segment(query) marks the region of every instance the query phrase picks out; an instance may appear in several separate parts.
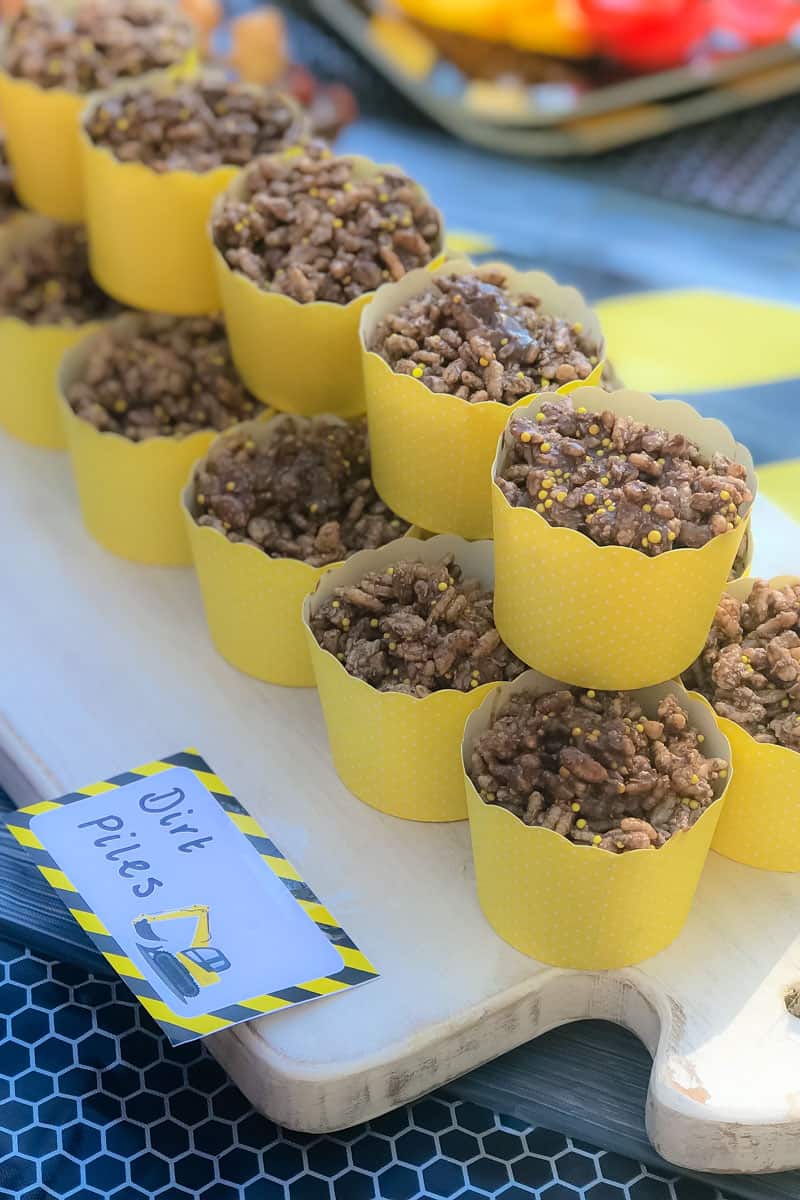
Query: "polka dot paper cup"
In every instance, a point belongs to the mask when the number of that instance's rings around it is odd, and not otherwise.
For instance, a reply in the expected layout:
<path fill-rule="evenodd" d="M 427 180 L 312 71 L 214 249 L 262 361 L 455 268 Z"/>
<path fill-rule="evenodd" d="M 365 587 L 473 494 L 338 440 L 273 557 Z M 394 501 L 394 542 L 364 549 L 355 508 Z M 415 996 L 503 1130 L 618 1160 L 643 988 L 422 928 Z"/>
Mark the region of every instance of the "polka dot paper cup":
<path fill-rule="evenodd" d="M 221 304 L 207 228 L 213 203 L 239 173 L 239 168 L 225 165 L 203 172 L 180 170 L 158 172 L 143 163 L 119 161 L 107 147 L 93 143 L 86 131 L 96 107 L 118 92 L 130 93 L 131 83 L 128 79 L 109 92 L 97 94 L 84 111 L 80 141 L 81 161 L 85 184 L 86 219 L 92 272 L 105 291 L 124 303 L 138 308 L 180 315 L 203 315 L 220 311 Z M 307 123 L 295 101 L 285 96 L 285 104 L 295 115 L 286 142 L 296 142 L 306 131 Z M 174 89 L 175 79 L 161 79 L 156 85 L 166 91 Z M 137 86 L 153 89 L 152 79 Z"/>
<path fill-rule="evenodd" d="M 213 253 L 225 321 L 236 367 L 251 392 L 264 402 L 281 411 L 310 416 L 332 411 L 343 418 L 358 415 L 366 409 L 358 335 L 360 315 L 376 293 L 367 293 L 343 305 L 320 301 L 303 304 L 279 292 L 262 290 L 243 274 L 231 268 L 216 247 Z M 366 178 L 389 168 L 359 156 L 348 156 L 356 165 L 356 178 Z M 246 175 L 240 175 L 229 188 L 224 197 L 239 198 L 244 190 Z"/>
<path fill-rule="evenodd" d="M 800 753 L 778 745 L 757 742 L 744 728 L 729 719 L 717 716 L 718 724 L 730 743 L 733 755 L 734 773 L 723 813 L 714 838 L 713 849 L 726 857 L 748 866 L 778 872 L 800 872 Z M 744 578 L 727 585 L 726 591 L 740 600 L 747 599 L 754 581 Z M 781 576 L 769 580 L 772 587 L 800 584 L 799 576 Z"/>
<path fill-rule="evenodd" d="M 0 426 L 13 436 L 32 445 L 50 449 L 65 449 L 66 441 L 59 409 L 57 375 L 62 356 L 82 339 L 102 326 L 100 322 L 53 324 L 35 324 L 13 317 L 0 317 Z M 47 217 L 24 215 L 3 229 L 0 239 L 0 273 L 4 268 L 4 259 L 17 245 L 38 240 L 53 224 Z"/>
<path fill-rule="evenodd" d="M 67 390 L 83 371 L 84 363 L 95 339 L 103 334 L 102 329 L 79 342 L 62 360 L 59 376 L 61 413 L 84 523 L 91 536 L 106 549 L 123 558 L 151 565 L 191 565 L 191 553 L 180 508 L 180 493 L 191 465 L 206 452 L 217 433 L 205 429 L 183 437 L 158 436 L 138 443 L 113 432 L 102 432 L 75 414 L 65 398 Z M 135 330 L 141 318 L 128 313 L 109 323 L 122 330 Z"/>
<path fill-rule="evenodd" d="M 740 524 L 697 549 L 677 548 L 653 557 L 630 547 L 600 546 L 577 530 L 553 527 L 536 510 L 511 506 L 496 483 L 491 485 L 496 555 L 495 617 L 501 636 L 520 658 L 534 668 L 570 684 L 607 690 L 640 688 L 680 675 L 702 650 L 716 607 L 749 524 L 749 511 Z M 757 483 L 751 455 L 720 421 L 704 418 L 683 401 L 659 401 L 643 393 L 622 390 L 611 393 L 593 388 L 581 390 L 580 403 L 591 410 L 610 410 L 690 438 L 707 455 L 719 451 L 746 467 L 749 486 L 755 497 Z M 502 470 L 508 452 L 506 434 L 500 440 L 492 470 L 493 480 Z M 531 417 L 548 397 L 539 395 L 523 411 Z"/>
<path fill-rule="evenodd" d="M 528 826 L 506 809 L 484 802 L 466 772 L 477 740 L 519 692 L 539 696 L 564 686 L 531 670 L 509 684 L 500 685 L 468 719 L 463 739 L 463 765 L 479 902 L 488 921 L 500 937 L 521 952 L 550 965 L 568 969 L 595 970 L 619 969 L 649 958 L 664 949 L 682 932 L 730 786 L 731 769 L 726 789 L 691 828 L 676 834 L 658 850 L 634 850 L 618 855 L 594 847 L 578 845 L 549 829 Z M 679 683 L 671 682 L 633 692 L 647 713 L 654 716 L 659 702 L 666 694 L 676 694 L 688 711 L 691 724 L 705 735 L 704 752 L 731 762 L 730 748 L 709 706 L 702 698 L 687 694 Z"/>
<path fill-rule="evenodd" d="M 311 618 L 338 587 L 358 582 L 369 571 L 380 570 L 402 559 L 431 563 L 452 552 L 466 576 L 479 578 L 485 587 L 493 587 L 492 545 L 488 542 L 469 543 L 450 535 L 439 535 L 424 541 L 410 535 L 376 550 L 360 552 L 323 577 L 302 608 L 307 640 L 328 731 L 334 766 L 345 785 L 363 802 L 391 816 L 420 821 L 455 821 L 467 818 L 460 755 L 461 739 L 466 718 L 498 684 L 485 684 L 466 693 L 453 689 L 441 690 L 423 698 L 378 690 L 349 674 L 333 654 L 321 648 L 309 627 Z"/>
<path fill-rule="evenodd" d="M 15 189 L 23 204 L 34 211 L 62 221 L 75 222 L 82 220 L 84 215 L 83 183 L 79 147 L 80 117 L 89 96 L 61 88 L 43 88 L 27 80 L 11 76 L 0 68 L 0 102 L 9 158 L 13 168 Z M 196 53 L 193 49 L 182 62 L 166 72 L 150 72 L 146 77 L 190 75 L 196 68 Z"/>
<path fill-rule="evenodd" d="M 453 532 L 467 539 L 492 538 L 492 513 L 489 471 L 499 438 L 512 411 L 529 402 L 529 396 L 510 406 L 491 401 L 473 404 L 456 396 L 432 393 L 420 380 L 393 371 L 380 355 L 368 349 L 379 322 L 430 286 L 430 275 L 463 273 L 476 269 L 469 260 L 445 261 L 431 270 L 415 270 L 396 283 L 383 285 L 361 317 L 360 332 L 374 475 L 377 490 L 386 503 L 407 520 L 436 532 Z M 543 311 L 565 316 L 572 322 L 580 322 L 601 346 L 600 360 L 587 380 L 561 385 L 561 394 L 599 381 L 603 373 L 604 341 L 598 318 L 575 289 L 561 286 L 542 272 L 517 272 L 503 263 L 480 264 L 501 269 L 507 277 L 512 294 L 532 293 L 541 297 Z"/>

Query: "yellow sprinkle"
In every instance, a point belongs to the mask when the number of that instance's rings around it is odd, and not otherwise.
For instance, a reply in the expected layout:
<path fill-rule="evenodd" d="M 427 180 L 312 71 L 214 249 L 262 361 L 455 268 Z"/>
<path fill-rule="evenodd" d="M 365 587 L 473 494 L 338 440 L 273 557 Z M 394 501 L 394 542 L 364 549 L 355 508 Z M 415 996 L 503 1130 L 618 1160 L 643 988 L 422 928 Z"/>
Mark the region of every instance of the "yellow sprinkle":
<path fill-rule="evenodd" d="M 233 492 L 236 487 L 235 481 L 229 481 L 225 484 L 227 492 Z"/>
<path fill-rule="evenodd" d="M 626 789 L 626 785 L 621 782 L 617 784 L 617 793 L 621 794 L 625 793 Z"/>
<path fill-rule="evenodd" d="M 424 372 L 424 367 L 419 364 L 413 368 L 412 372 L 412 376 L 416 378 L 420 378 Z"/>
<path fill-rule="evenodd" d="M 545 509 L 543 503 L 538 503 L 536 506 L 536 511 L 540 513 L 544 513 Z"/>
<path fill-rule="evenodd" d="M 507 345 L 509 340 L 507 337 L 505 337 L 501 339 L 500 345 L 503 346 Z"/>
<path fill-rule="evenodd" d="M 546 419 L 546 415 L 541 411 L 536 413 L 535 420 L 538 422 L 542 422 Z M 522 377 L 522 372 L 519 372 L 517 376 Z"/>
<path fill-rule="evenodd" d="M 648 504 L 644 504 L 643 507 L 643 511 L 649 514 L 652 510 L 652 505 Z"/>
<path fill-rule="evenodd" d="M 750 658 L 747 654 L 743 654 L 741 657 L 741 662 L 744 663 L 748 663 L 750 662 Z"/>
<path fill-rule="evenodd" d="M 587 410 L 586 406 L 581 406 L 576 409 L 577 413 L 581 415 L 586 414 Z"/>
<path fill-rule="evenodd" d="M 317 512 L 320 506 L 315 502 L 309 505 L 309 512 L 313 514 Z"/>
<path fill-rule="evenodd" d="M 541 382 L 541 387 L 548 387 L 551 381 L 543 376 L 542 375 L 540 383 Z"/>
<path fill-rule="evenodd" d="M 345 657 L 344 653 L 340 652 L 338 653 L 337 653 L 336 657 L 339 661 L 343 662 L 345 661 Z"/>
<path fill-rule="evenodd" d="M 387 574 L 391 577 L 394 573 L 394 567 L 390 567 L 387 570 Z"/>
<path fill-rule="evenodd" d="M 249 451 L 255 449 L 255 440 L 248 438 L 244 444 L 244 448 Z"/>
<path fill-rule="evenodd" d="M 591 689 L 590 689 L 586 691 L 586 696 L 591 699 L 595 698 L 596 694 L 595 690 Z"/>
<path fill-rule="evenodd" d="M 551 444 L 545 441 L 541 443 L 540 448 L 539 447 L 541 453 L 548 453 L 551 449 Z"/>
<path fill-rule="evenodd" d="M 736 512 L 736 506 L 733 502 L 728 505 L 728 511 L 731 512 Z"/>
<path fill-rule="evenodd" d="M 378 196 L 379 202 L 384 203 L 388 202 L 389 198 L 389 194 L 386 192 L 380 192 Z"/>
<path fill-rule="evenodd" d="M 597 450 L 596 453 L 596 457 L 599 458 L 603 458 L 605 452 L 602 450 Z"/>
<path fill-rule="evenodd" d="M 350 181 L 343 183 L 343 189 L 345 192 L 349 192 L 353 190 L 353 185 Z"/>
<path fill-rule="evenodd" d="M 720 769 L 719 774 L 720 778 L 726 778 L 728 773 L 728 772 L 727 768 L 724 768 Z"/>
<path fill-rule="evenodd" d="M 129 121 L 125 118 L 119 118 L 115 123 L 117 129 L 124 132 L 129 128 Z"/>
<path fill-rule="evenodd" d="M 555 494 L 558 501 L 562 503 L 566 500 L 567 496 L 567 491 L 561 490 Z"/>
<path fill-rule="evenodd" d="M 696 811 L 700 806 L 699 801 L 695 799 L 691 799 L 689 802 L 689 808 Z"/>
<path fill-rule="evenodd" d="M 615 844 L 618 849 L 624 849 L 624 844 L 623 842 L 618 840 Z"/>
<path fill-rule="evenodd" d="M 127 409 L 127 404 L 125 400 L 120 399 L 115 402 L 113 407 L 115 412 L 120 413 L 124 413 Z"/>
<path fill-rule="evenodd" d="M 676 540 L 677 536 L 676 532 L 669 530 L 668 533 L 668 540 L 672 542 L 672 541 Z"/>
<path fill-rule="evenodd" d="M 547 489 L 551 489 L 554 485 L 554 480 L 549 478 L 545 478 L 541 484 L 542 488 Z"/>
<path fill-rule="evenodd" d="M 576 813 L 579 812 L 581 807 L 579 803 L 573 802 L 571 805 L 571 810 Z"/>
<path fill-rule="evenodd" d="M 332 222 L 334 228 L 340 228 L 344 225 L 342 219 L 337 217 Z"/>
<path fill-rule="evenodd" d="M 592 844 L 596 846 L 600 844 L 602 840 L 600 834 L 595 834 L 592 840 Z"/>
<path fill-rule="evenodd" d="M 595 513 L 590 513 L 586 516 L 585 521 L 586 519 L 586 524 L 591 524 L 594 520 Z"/>
<path fill-rule="evenodd" d="M 583 731 L 581 727 L 577 726 L 571 730 L 572 737 L 580 736 Z"/>
<path fill-rule="evenodd" d="M 399 674 L 399 670 L 398 668 L 394 668 L 392 672 L 393 677 L 394 676 L 398 676 Z"/>
<path fill-rule="evenodd" d="M 642 547 L 647 548 L 648 544 L 648 540 L 646 536 L 641 539 L 641 543 Z"/>
<path fill-rule="evenodd" d="M 336 198 L 334 197 L 329 197 L 326 202 L 326 204 L 330 207 L 334 207 L 336 203 Z"/>
<path fill-rule="evenodd" d="M 691 775 L 690 779 L 692 784 L 698 784 L 700 780 L 698 775 L 695 773 Z"/>
<path fill-rule="evenodd" d="M 705 740 L 705 735 L 701 733 L 699 733 L 697 739 L 699 743 L 703 743 Z"/>
<path fill-rule="evenodd" d="M 448 585 L 445 581 L 440 581 L 438 585 L 438 589 L 440 592 L 444 592 L 448 590 Z"/>
<path fill-rule="evenodd" d="M 721 490 L 719 494 L 721 499 L 724 501 L 730 500 L 730 492 L 726 490 Z"/>
<path fill-rule="evenodd" d="M 607 437 L 602 440 L 602 446 L 606 448 L 610 448 L 612 444 L 611 440 Z"/>
<path fill-rule="evenodd" d="M 544 505 L 546 509 L 549 509 L 553 507 L 553 501 L 552 499 L 548 499 L 544 501 Z"/>
<path fill-rule="evenodd" d="M 521 370 L 516 372 L 516 378 L 520 380 L 522 380 L 525 378 L 524 374 Z M 538 415 L 537 416 L 537 420 L 540 419 Z M 540 418 L 543 419 L 545 418 Z"/>
<path fill-rule="evenodd" d="M 346 629 L 349 628 L 351 623 L 349 618 L 345 617 L 341 621 L 342 628 Z"/>
<path fill-rule="evenodd" d="M 602 476 L 600 479 L 601 484 L 604 486 L 608 486 L 610 481 L 609 477 L 607 476 Z"/>
<path fill-rule="evenodd" d="M 537 499 L 544 501 L 547 497 L 547 492 L 544 490 L 540 490 L 537 494 Z"/>
<path fill-rule="evenodd" d="M 470 681 L 470 687 L 473 688 L 479 686 L 478 680 L 474 678 L 473 677 Z"/>
<path fill-rule="evenodd" d="M 393 641 L 389 641 L 388 645 L 388 649 L 391 651 L 395 651 L 397 647 L 397 643 Z"/>
<path fill-rule="evenodd" d="M 583 499 L 583 503 L 588 506 L 590 506 L 594 504 L 596 500 L 594 493 L 589 492 L 584 495 Z"/>
<path fill-rule="evenodd" d="M 203 493 L 197 493 L 197 502 L 204 505 L 206 497 Z M 785 704 L 788 705 L 788 701 L 786 701 Z"/>
<path fill-rule="evenodd" d="M 480 673 L 478 669 L 473 669 L 471 672 L 472 677 L 477 678 L 479 678 Z"/>
<path fill-rule="evenodd" d="M 459 293 L 455 293 L 452 298 L 452 302 L 455 304 L 460 304 L 462 301 L 462 297 Z M 518 372 L 518 377 L 523 377 L 522 372 Z"/>
<path fill-rule="evenodd" d="M 373 617 L 370 621 L 370 626 L 373 628 L 377 628 L 379 624 L 378 619 Z"/>
<path fill-rule="evenodd" d="M 572 327 L 574 334 L 580 334 L 583 330 L 583 326 L 582 322 L 575 322 Z"/>
<path fill-rule="evenodd" d="M 789 700 L 784 698 L 781 702 L 781 707 L 784 708 L 788 708 L 789 706 Z M 200 497 L 197 498 L 200 499 Z"/>
<path fill-rule="evenodd" d="M 484 367 L 488 366 L 489 364 L 489 360 L 484 357 L 480 357 L 479 360 L 479 364 Z"/>
<path fill-rule="evenodd" d="M 312 186 L 309 190 L 309 195 L 316 198 L 319 194 L 319 189 Z"/>
<path fill-rule="evenodd" d="M 340 608 L 340 602 L 339 600 L 335 600 L 333 601 L 332 602 L 332 606 L 335 610 L 336 609 Z"/>
<path fill-rule="evenodd" d="M 524 443 L 529 443 L 532 439 L 532 434 L 528 431 L 524 431 L 520 436 L 520 441 Z"/>
<path fill-rule="evenodd" d="M 588 427 L 588 431 L 590 435 L 594 436 L 599 433 L 599 426 L 593 423 Z"/>
<path fill-rule="evenodd" d="M 662 539 L 662 534 L 657 530 L 652 530 L 648 533 L 647 537 L 650 544 L 657 545 L 661 543 Z"/>
<path fill-rule="evenodd" d="M 580 829 L 584 829 L 587 824 L 586 819 L 580 818 L 575 822 L 576 828 Z"/>

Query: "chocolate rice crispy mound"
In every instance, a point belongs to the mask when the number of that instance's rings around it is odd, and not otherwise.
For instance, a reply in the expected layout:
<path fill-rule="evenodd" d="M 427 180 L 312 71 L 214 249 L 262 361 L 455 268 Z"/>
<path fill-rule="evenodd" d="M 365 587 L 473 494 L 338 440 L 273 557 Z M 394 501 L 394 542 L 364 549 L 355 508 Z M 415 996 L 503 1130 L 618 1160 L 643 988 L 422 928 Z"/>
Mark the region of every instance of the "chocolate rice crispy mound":
<path fill-rule="evenodd" d="M 119 161 L 143 163 L 158 173 L 174 170 L 207 171 L 224 164 L 243 166 L 258 154 L 270 153 L 287 145 L 299 131 L 295 110 L 280 93 L 264 88 L 256 89 L 222 79 L 208 77 L 187 81 L 169 89 L 162 86 L 136 87 L 109 97 L 95 107 L 87 124 L 87 132 L 94 143 L 109 148 Z"/>
<path fill-rule="evenodd" d="M 193 26 L 177 5 L 166 0 L 78 0 L 72 11 L 38 0 L 28 0 L 9 27 L 3 65 L 8 74 L 28 80 L 43 88 L 58 88 L 84 93 L 108 87 L 118 78 L 137 76 L 145 72 L 169 67 L 184 58 L 194 43 Z"/>
<path fill-rule="evenodd" d="M 420 698 L 448 687 L 466 692 L 488 682 L 513 679 L 527 669 L 501 641 L 493 620 L 493 592 L 483 588 L 479 580 L 466 578 L 451 553 L 437 563 L 400 561 L 382 570 L 368 573 L 358 584 L 339 587 L 312 618 L 311 627 L 320 645 L 339 659 L 351 675 L 364 680 L 378 690 L 401 692 Z"/>
<path fill-rule="evenodd" d="M 103 432 L 114 432 L 138 442 L 157 436 L 184 436 L 199 430 L 222 430 L 261 411 L 262 405 L 250 395 L 234 369 L 223 325 L 219 320 L 205 317 L 184 318 L 154 314 L 143 315 L 136 329 L 109 328 L 94 341 L 81 375 L 67 390 L 67 399 L 77 415 Z"/>
<path fill-rule="evenodd" d="M 108 318 L 120 312 L 120 306 L 102 291 L 90 274 L 85 230 L 78 226 L 52 224 L 34 240 L 21 241 L 11 248 L 0 269 L 0 316 L 13 317 L 34 325 L 78 324 Z"/>
<path fill-rule="evenodd" d="M 705 757 L 701 748 L 705 737 L 690 726 L 688 714 L 672 694 L 659 701 L 656 719 L 648 718 L 631 694 L 566 688 L 535 698 L 528 694 L 514 696 L 506 709 L 476 741 L 468 773 L 484 801 L 507 808 L 526 824 L 551 829 L 578 844 L 596 846 L 614 853 L 662 847 L 674 833 L 690 828 L 723 791 L 728 766 L 723 759 Z"/>
<path fill-rule="evenodd" d="M 376 548 L 404 534 L 409 527 L 381 502 L 371 481 L 366 423 L 363 419 L 346 425 L 334 419 L 318 418 L 312 420 L 284 415 L 269 422 L 269 438 L 258 439 L 246 430 L 233 432 L 215 443 L 195 476 L 195 503 L 199 525 L 215 528 L 231 541 L 252 544 L 274 558 L 293 558 L 318 568 L 345 559 L 358 550 Z"/>
<path fill-rule="evenodd" d="M 514 413 L 505 436 L 506 456 L 496 481 L 511 506 L 533 508 L 552 525 L 581 531 L 598 544 L 630 547 L 654 556 L 675 548 L 697 548 L 740 524 L 753 497 L 744 466 L 717 452 L 710 459 L 682 434 L 672 434 L 609 411 L 587 411 L 585 406 L 574 407 L 567 397 L 544 402 L 535 417 Z"/>
<path fill-rule="evenodd" d="M 704 695 L 720 715 L 740 725 L 759 742 L 776 744 L 800 752 L 800 584 L 774 588 L 764 579 L 756 579 L 747 600 L 740 600 L 725 593 L 720 600 L 704 651 L 684 676 L 684 683 Z"/>
<path fill-rule="evenodd" d="M 4 223 L 13 215 L 17 214 L 20 210 L 13 186 L 13 175 L 7 157 L 4 137 L 0 131 L 0 224 Z"/>
<path fill-rule="evenodd" d="M 529 393 L 555 389 L 567 382 L 586 379 L 599 359 L 600 347 L 583 334 L 580 325 L 541 311 L 541 299 L 532 295 L 510 295 L 504 273 L 493 268 L 462 275 L 435 275 L 428 290 L 414 297 L 377 325 L 369 349 L 379 353 L 396 373 L 414 376 L 435 393 L 448 393 L 473 403 L 493 401 L 511 405 Z"/>
<path fill-rule="evenodd" d="M 323 301 L 344 304 L 431 261 L 437 251 L 441 235 L 439 216 L 414 182 L 400 171 L 387 169 L 368 179 L 356 178 L 350 158 L 334 156 L 322 142 L 312 142 L 292 156 L 262 157 L 252 164 L 245 175 L 245 199 L 226 199 L 217 210 L 213 222 L 214 241 L 230 266 L 252 280 L 259 288 L 283 293 L 301 303 Z"/>

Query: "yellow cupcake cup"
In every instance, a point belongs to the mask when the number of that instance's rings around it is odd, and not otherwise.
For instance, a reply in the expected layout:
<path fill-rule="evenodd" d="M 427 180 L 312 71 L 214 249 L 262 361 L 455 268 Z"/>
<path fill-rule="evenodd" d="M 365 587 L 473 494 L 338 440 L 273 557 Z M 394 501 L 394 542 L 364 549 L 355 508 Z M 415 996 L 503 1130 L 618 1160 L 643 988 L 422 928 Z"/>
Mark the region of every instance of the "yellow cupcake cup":
<path fill-rule="evenodd" d="M 490 468 L 499 438 L 513 409 L 530 402 L 527 396 L 511 406 L 491 401 L 473 404 L 451 394 L 434 394 L 420 380 L 393 371 L 387 362 L 368 347 L 381 320 L 430 288 L 430 275 L 462 274 L 476 270 L 469 260 L 451 260 L 431 270 L 415 270 L 396 283 L 382 286 L 362 316 L 360 330 L 374 481 L 383 501 L 407 520 L 437 532 L 453 532 L 467 539 L 492 538 Z M 600 381 L 605 350 L 598 318 L 575 289 L 561 286 L 540 271 L 518 272 L 502 263 L 484 264 L 504 272 L 511 294 L 532 294 L 542 297 L 542 310 L 583 324 L 585 332 L 600 344 L 600 360 L 587 380 L 564 384 L 558 391 L 565 393 Z"/>
<path fill-rule="evenodd" d="M 82 375 L 87 356 L 96 339 L 105 335 L 110 327 L 133 334 L 142 318 L 128 313 L 78 343 L 64 357 L 59 374 L 61 412 L 84 524 L 91 536 L 106 549 L 123 558 L 150 565 L 190 565 L 192 560 L 180 505 L 180 493 L 192 464 L 204 455 L 217 434 L 212 430 L 202 430 L 183 437 L 156 437 L 137 443 L 113 432 L 101 432 L 74 413 L 65 398 L 68 387 Z"/>
<path fill-rule="evenodd" d="M 287 558 L 272 558 L 261 549 L 242 543 L 232 543 L 219 530 L 197 524 L 198 511 L 194 499 L 194 477 L 201 464 L 197 464 L 183 493 L 183 516 L 202 595 L 209 632 L 217 651 L 235 668 L 260 680 L 287 687 L 313 687 L 315 682 L 301 617 L 302 603 L 324 574 L 338 564 L 318 568 L 301 561 Z M 269 416 L 241 424 L 219 436 L 240 436 L 244 430 L 261 447 L 289 425 L 305 424 L 305 419 L 286 414 Z M 344 424 L 341 418 L 322 414 L 310 420 L 327 426 Z"/>
<path fill-rule="evenodd" d="M 475 742 L 518 693 L 541 695 L 565 686 L 532 670 L 496 690 L 466 723 L 463 746 L 467 800 L 479 901 L 485 916 L 497 934 L 516 949 L 544 963 L 563 968 L 585 970 L 619 969 L 647 959 L 666 948 L 679 934 L 687 918 L 733 774 L 729 767 L 726 789 L 689 830 L 679 832 L 658 850 L 634 850 L 618 855 L 590 846 L 579 846 L 552 830 L 528 826 L 506 809 L 484 802 L 467 774 Z M 654 716 L 659 700 L 669 694 L 677 695 L 689 714 L 691 725 L 705 734 L 704 753 L 731 762 L 731 752 L 709 705 L 674 681 L 634 692 L 647 714 Z"/>
<path fill-rule="evenodd" d="M 346 418 L 364 413 L 366 406 L 358 334 L 360 314 L 376 293 L 369 292 L 343 305 L 320 300 L 303 305 L 287 295 L 261 289 L 243 274 L 232 269 L 215 246 L 213 255 L 226 326 L 236 368 L 251 392 L 263 402 L 279 410 L 305 416 L 333 413 Z M 346 157 L 355 164 L 353 178 L 364 179 L 391 168 L 356 155 Z M 239 175 L 215 206 L 215 212 L 226 200 L 243 198 L 247 175 Z M 445 234 L 442 222 L 440 242 Z"/>
<path fill-rule="evenodd" d="M 0 109 L 6 137 L 8 156 L 13 168 L 15 190 L 26 207 L 55 219 L 70 222 L 81 221 L 84 215 L 83 183 L 79 147 L 80 116 L 89 96 L 61 88 L 43 88 L 30 81 L 12 76 L 0 69 Z M 181 63 L 165 72 L 151 72 L 141 78 L 188 75 L 196 69 L 196 52 L 192 49 Z"/>
<path fill-rule="evenodd" d="M 158 172 L 141 163 L 119 161 L 111 149 L 93 142 L 86 131 L 95 109 L 113 95 L 132 91 L 129 79 L 107 92 L 96 94 L 84 112 L 79 147 L 85 186 L 85 215 L 92 272 L 104 290 L 122 302 L 137 308 L 181 315 L 199 315 L 219 312 L 221 303 L 207 229 L 213 203 L 239 173 L 239 167 L 225 165 L 203 172 L 184 170 Z M 307 122 L 294 100 L 284 96 L 285 105 L 295 114 L 287 139 L 295 142 L 306 133 Z M 158 90 L 174 90 L 175 80 L 157 80 Z M 136 85 L 142 89 L 153 90 L 153 80 Z M 253 86 L 253 93 L 264 91 Z"/>
<path fill-rule="evenodd" d="M 502 637 L 520 658 L 535 669 L 574 685 L 608 690 L 641 688 L 680 675 L 700 653 L 749 521 L 749 512 L 740 524 L 697 549 L 679 548 L 654 557 L 629 547 L 599 546 L 579 531 L 553 527 L 536 510 L 512 507 L 495 482 L 492 487 L 496 552 L 495 618 Z M 594 388 L 581 391 L 581 404 L 592 410 L 609 410 L 689 438 L 708 456 L 717 450 L 746 467 L 749 486 L 755 496 L 757 483 L 751 455 L 720 421 L 704 418 L 686 403 L 656 399 L 643 393 L 622 390 L 611 393 Z M 500 441 L 492 471 L 493 480 L 505 464 L 508 448 L 505 434 Z M 548 397 L 539 395 L 523 411 L 531 417 Z"/>
<path fill-rule="evenodd" d="M 358 582 L 367 572 L 379 570 L 401 560 L 437 563 L 448 553 L 454 554 L 466 577 L 478 577 L 487 589 L 493 586 L 492 545 L 488 542 L 469 543 L 450 535 L 439 535 L 424 541 L 410 536 L 373 551 L 362 551 L 324 576 L 304 604 L 303 618 L 335 767 L 343 783 L 360 800 L 386 814 L 412 820 L 437 822 L 462 820 L 467 818 L 460 753 L 461 740 L 466 719 L 498 683 L 485 684 L 466 693 L 449 688 L 418 699 L 402 693 L 382 692 L 349 674 L 335 656 L 321 648 L 310 629 L 310 619 L 337 587 Z"/>
<path fill-rule="evenodd" d="M 757 742 L 747 731 L 731 720 L 718 716 L 718 723 L 731 745 L 734 767 L 734 776 L 714 839 L 712 848 L 723 856 L 748 866 L 776 872 L 800 872 L 800 753 L 782 746 Z M 743 578 L 728 585 L 726 592 L 741 600 L 746 599 L 753 587 L 753 580 Z M 770 579 L 770 585 L 776 587 L 800 584 L 799 576 L 782 576 Z"/>
<path fill-rule="evenodd" d="M 51 324 L 35 324 L 13 317 L 0 317 L 0 426 L 13 436 L 32 445 L 50 449 L 66 449 L 66 440 L 59 411 L 57 373 L 62 356 L 84 337 L 102 327 L 102 322 Z M 28 215 L 15 221 L 10 229 L 4 228 L 0 237 L 0 273 L 8 254 L 21 244 L 38 240 L 52 226 L 49 218 Z"/>

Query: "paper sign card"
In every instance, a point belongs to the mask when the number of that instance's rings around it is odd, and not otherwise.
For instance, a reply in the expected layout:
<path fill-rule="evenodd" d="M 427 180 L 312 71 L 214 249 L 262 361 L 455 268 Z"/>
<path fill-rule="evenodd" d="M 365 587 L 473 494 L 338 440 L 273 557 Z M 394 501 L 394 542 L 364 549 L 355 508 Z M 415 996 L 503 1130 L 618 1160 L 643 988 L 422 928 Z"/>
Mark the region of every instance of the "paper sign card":
<path fill-rule="evenodd" d="M 174 1044 L 210 1034 L 228 1026 L 367 982 L 378 973 L 198 752 L 191 748 L 55 800 L 42 802 L 9 815 L 8 825 L 17 840 L 32 852 L 41 873 Z"/>

